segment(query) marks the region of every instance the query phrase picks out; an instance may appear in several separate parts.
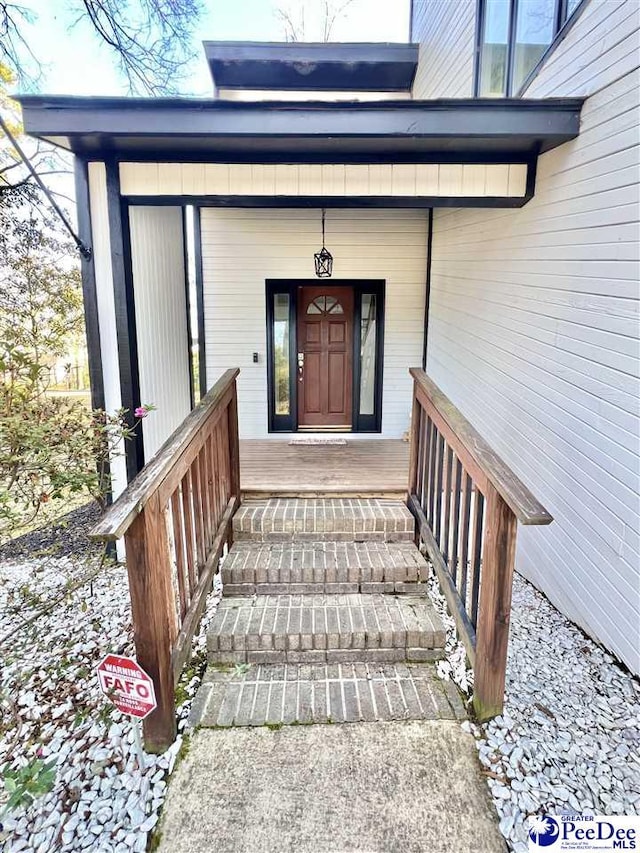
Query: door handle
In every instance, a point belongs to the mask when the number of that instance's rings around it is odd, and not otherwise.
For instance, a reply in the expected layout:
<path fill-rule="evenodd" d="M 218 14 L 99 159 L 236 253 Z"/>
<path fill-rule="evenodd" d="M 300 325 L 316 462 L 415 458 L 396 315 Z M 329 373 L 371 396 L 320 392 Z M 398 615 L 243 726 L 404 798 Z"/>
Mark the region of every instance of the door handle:
<path fill-rule="evenodd" d="M 298 366 L 298 373 L 299 381 L 303 381 L 304 359 L 304 352 L 300 352 L 297 354 Z"/>

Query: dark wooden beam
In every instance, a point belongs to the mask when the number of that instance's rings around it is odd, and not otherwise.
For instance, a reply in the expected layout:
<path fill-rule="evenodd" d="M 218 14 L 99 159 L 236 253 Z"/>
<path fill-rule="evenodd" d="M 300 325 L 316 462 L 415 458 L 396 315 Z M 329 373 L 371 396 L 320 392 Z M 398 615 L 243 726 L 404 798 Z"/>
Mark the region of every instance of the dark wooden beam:
<path fill-rule="evenodd" d="M 127 206 L 122 203 L 120 192 L 119 169 L 117 162 L 108 160 L 105 164 L 108 212 L 111 252 L 111 259 L 119 369 L 122 407 L 126 410 L 125 420 L 130 427 L 134 427 L 134 409 L 141 404 L 140 396 L 135 309 L 133 291 L 130 238 Z M 127 478 L 130 482 L 144 465 L 144 449 L 142 431 L 138 425 L 134 438 L 125 442 L 125 453 Z"/>

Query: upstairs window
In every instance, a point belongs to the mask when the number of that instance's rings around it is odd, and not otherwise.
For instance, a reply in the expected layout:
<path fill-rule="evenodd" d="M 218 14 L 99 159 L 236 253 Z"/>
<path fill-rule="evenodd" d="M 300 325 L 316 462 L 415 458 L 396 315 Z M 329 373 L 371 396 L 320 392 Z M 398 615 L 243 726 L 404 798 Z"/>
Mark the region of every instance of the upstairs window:
<path fill-rule="evenodd" d="M 478 36 L 476 83 L 476 95 L 483 97 L 502 97 L 515 95 L 541 60 L 547 49 L 584 0 L 480 0 Z"/>

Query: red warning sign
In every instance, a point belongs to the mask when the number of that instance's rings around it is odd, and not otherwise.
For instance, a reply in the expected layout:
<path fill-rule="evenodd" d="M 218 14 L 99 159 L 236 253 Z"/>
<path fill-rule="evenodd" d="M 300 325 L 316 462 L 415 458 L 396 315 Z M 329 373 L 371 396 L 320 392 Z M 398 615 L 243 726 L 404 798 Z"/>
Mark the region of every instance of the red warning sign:
<path fill-rule="evenodd" d="M 125 714 L 140 719 L 147 717 L 157 706 L 153 683 L 148 674 L 132 658 L 109 654 L 102 661 L 98 666 L 97 671 L 101 689 L 119 710 Z"/>

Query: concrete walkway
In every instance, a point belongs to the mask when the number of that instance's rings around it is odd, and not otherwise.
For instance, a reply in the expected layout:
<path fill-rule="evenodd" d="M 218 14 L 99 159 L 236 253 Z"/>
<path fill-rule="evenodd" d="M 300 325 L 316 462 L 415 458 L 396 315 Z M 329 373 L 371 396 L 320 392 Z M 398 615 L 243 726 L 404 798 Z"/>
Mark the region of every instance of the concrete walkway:
<path fill-rule="evenodd" d="M 386 853 L 502 853 L 506 850 L 478 763 L 473 738 L 462 731 L 458 722 L 438 720 L 430 721 L 390 722 L 219 729 L 201 729 L 194 734 L 189 753 L 173 774 L 159 829 L 159 853 Z"/>

